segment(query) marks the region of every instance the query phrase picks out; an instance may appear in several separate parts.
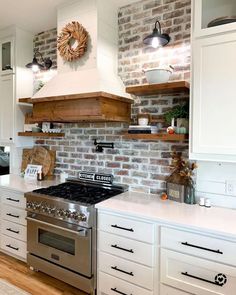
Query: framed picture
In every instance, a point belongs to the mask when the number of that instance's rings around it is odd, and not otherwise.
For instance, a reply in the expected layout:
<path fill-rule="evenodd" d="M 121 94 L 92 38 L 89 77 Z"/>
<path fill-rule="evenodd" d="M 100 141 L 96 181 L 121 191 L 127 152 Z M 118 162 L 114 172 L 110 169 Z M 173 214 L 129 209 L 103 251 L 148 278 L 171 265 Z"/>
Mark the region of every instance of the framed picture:
<path fill-rule="evenodd" d="M 183 203 L 184 201 L 185 190 L 185 186 L 183 185 L 172 183 L 167 183 L 167 191 L 168 199 L 179 202 Z"/>
<path fill-rule="evenodd" d="M 33 179 L 37 180 L 37 173 L 41 171 L 42 171 L 42 165 L 36 165 L 28 164 L 26 169 L 25 172 L 24 178 L 27 179 Z"/>

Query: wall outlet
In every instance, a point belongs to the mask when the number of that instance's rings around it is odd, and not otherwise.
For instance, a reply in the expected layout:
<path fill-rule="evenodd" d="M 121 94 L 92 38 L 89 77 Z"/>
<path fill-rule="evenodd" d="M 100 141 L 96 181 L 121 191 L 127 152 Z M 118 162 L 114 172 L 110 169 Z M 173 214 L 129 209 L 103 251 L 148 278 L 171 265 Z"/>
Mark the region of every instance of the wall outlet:
<path fill-rule="evenodd" d="M 225 189 L 226 194 L 232 196 L 236 196 L 236 180 L 226 180 L 226 184 Z"/>

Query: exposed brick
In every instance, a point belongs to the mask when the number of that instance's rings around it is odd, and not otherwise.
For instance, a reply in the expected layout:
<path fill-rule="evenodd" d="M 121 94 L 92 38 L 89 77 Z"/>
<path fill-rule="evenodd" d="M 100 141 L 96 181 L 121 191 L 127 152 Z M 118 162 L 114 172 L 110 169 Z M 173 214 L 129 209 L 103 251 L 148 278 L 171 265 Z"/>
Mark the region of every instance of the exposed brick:
<path fill-rule="evenodd" d="M 171 154 L 172 150 L 182 151 L 184 156 L 188 158 L 188 143 L 134 140 L 125 139 L 120 135 L 128 129 L 128 124 L 112 122 L 108 123 L 85 123 L 68 123 L 61 125 L 66 138 L 62 139 L 35 138 L 35 144 L 47 147 L 57 152 L 55 173 L 58 174 L 62 171 L 67 171 L 70 176 L 78 177 L 79 171 L 88 171 L 113 174 L 116 181 L 129 185 L 130 191 L 145 192 L 159 194 L 166 189 L 165 179 L 172 171 L 169 165 L 171 161 Z M 172 64 L 175 70 L 170 80 L 190 80 L 190 37 L 191 9 L 190 0 L 145 0 L 120 8 L 118 18 L 119 23 L 118 68 L 119 74 L 125 85 L 139 85 L 147 82 L 141 69 L 153 68 L 164 65 Z M 163 94 L 150 97 L 136 97 L 132 109 L 132 116 L 134 123 L 139 113 L 151 113 L 154 120 L 163 119 L 163 113 L 180 103 L 185 102 L 188 97 L 184 94 Z M 57 66 L 56 60 L 57 36 L 56 29 L 39 33 L 34 39 L 34 48 L 42 51 L 44 57 L 49 56 L 53 61 L 53 68 Z M 171 42 L 165 48 L 155 49 L 143 44 L 143 38 L 152 32 L 156 19 L 161 22 L 163 32 L 170 32 Z M 95 147 L 93 142 L 95 138 L 99 141 L 115 143 L 115 149 L 104 149 L 104 153 L 95 153 Z M 166 122 L 158 121 L 157 126 L 161 132 L 165 132 L 167 126 Z M 43 79 L 45 73 L 36 73 L 35 81 Z"/>
<path fill-rule="evenodd" d="M 121 164 L 122 163 L 116 162 L 107 162 L 106 165 L 106 167 L 113 168 L 120 168 Z"/>

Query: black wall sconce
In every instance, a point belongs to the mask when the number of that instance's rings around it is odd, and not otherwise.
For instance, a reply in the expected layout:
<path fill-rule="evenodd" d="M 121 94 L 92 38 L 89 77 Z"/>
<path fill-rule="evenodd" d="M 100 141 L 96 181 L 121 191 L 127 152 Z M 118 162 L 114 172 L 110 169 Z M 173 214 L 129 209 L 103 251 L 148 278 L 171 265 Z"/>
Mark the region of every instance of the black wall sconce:
<path fill-rule="evenodd" d="M 99 144 L 95 138 L 94 143 L 94 144 L 96 147 L 95 151 L 97 152 L 101 152 L 99 153 L 103 152 L 104 148 L 112 148 L 113 150 L 114 146 L 114 143 L 109 143 L 99 142 Z"/>
<path fill-rule="evenodd" d="M 25 66 L 28 68 L 32 69 L 33 72 L 38 72 L 40 70 L 47 70 L 51 68 L 52 64 L 52 62 L 50 58 L 48 58 L 44 59 L 42 55 L 39 51 L 36 51 L 34 54 L 34 56 L 32 62 L 29 63 Z M 40 62 L 38 61 L 37 56 L 41 57 L 40 58 Z"/>
<path fill-rule="evenodd" d="M 152 46 L 154 48 L 162 47 L 168 44 L 171 38 L 170 37 L 168 34 L 162 34 L 161 29 L 161 25 L 159 21 L 158 20 L 155 22 L 155 26 L 153 30 L 152 34 L 151 34 L 144 38 L 143 42 L 144 44 Z M 157 27 L 158 24 L 158 29 Z"/>

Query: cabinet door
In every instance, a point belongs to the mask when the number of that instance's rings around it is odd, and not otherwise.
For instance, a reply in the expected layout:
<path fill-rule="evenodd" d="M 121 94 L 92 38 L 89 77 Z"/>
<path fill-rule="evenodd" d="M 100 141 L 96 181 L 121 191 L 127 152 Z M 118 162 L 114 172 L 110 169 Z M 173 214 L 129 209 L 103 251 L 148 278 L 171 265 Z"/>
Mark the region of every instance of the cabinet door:
<path fill-rule="evenodd" d="M 192 16 L 193 22 L 192 20 L 193 36 L 196 37 L 200 37 L 204 36 L 217 34 L 232 31 L 236 29 L 236 22 L 226 23 L 219 23 L 215 26 L 211 25 L 214 20 L 224 17 L 229 16 L 236 16 L 236 0 L 193 0 L 192 3 L 192 10 L 193 14 Z"/>
<path fill-rule="evenodd" d="M 12 143 L 13 141 L 13 126 L 14 115 L 13 111 L 14 89 L 14 85 L 13 78 L 14 80 L 14 75 L 10 74 L 11 75 L 2 76 L 0 82 L 0 107 L 1 105 L 0 112 L 0 142 L 3 143 Z"/>
<path fill-rule="evenodd" d="M 191 150 L 190 157 L 195 159 L 216 160 L 223 160 L 236 161 L 236 139 L 235 135 L 236 125 L 236 100 L 235 96 L 236 74 L 235 76 L 236 62 L 235 54 L 236 50 L 236 33 L 228 33 L 228 34 L 216 36 L 193 41 L 193 80 L 191 94 L 192 109 Z M 218 155 L 225 155 L 223 157 Z"/>
<path fill-rule="evenodd" d="M 190 294 L 174 288 L 161 284 L 160 289 L 160 295 L 186 295 Z"/>
<path fill-rule="evenodd" d="M 1 64 L 0 71 L 1 75 L 5 75 L 13 73 L 14 69 L 14 43 L 13 38 L 8 38 L 4 39 L 1 39 L 0 44 L 0 66 Z"/>

